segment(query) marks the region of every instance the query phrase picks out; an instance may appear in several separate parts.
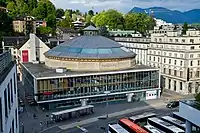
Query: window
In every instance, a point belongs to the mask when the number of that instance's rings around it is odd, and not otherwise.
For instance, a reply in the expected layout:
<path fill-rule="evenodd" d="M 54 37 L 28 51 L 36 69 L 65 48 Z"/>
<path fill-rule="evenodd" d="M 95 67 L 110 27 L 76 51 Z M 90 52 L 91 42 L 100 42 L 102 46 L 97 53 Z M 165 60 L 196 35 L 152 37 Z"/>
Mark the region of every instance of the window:
<path fill-rule="evenodd" d="M 198 54 L 198 57 L 200 57 L 200 54 Z"/>
<path fill-rule="evenodd" d="M 12 82 L 12 78 L 10 81 L 10 87 L 11 91 L 10 89 L 11 93 L 11 101 L 13 104 L 13 89 Z"/>
<path fill-rule="evenodd" d="M 177 53 L 176 54 L 175 52 L 174 57 L 177 57 Z"/>
<path fill-rule="evenodd" d="M 200 71 L 197 71 L 196 73 L 196 77 L 199 77 L 200 75 L 199 76 L 200 72 Z"/>
<path fill-rule="evenodd" d="M 171 69 L 169 69 L 169 75 L 171 75 Z"/>
<path fill-rule="evenodd" d="M 178 42 L 178 39 L 175 39 L 175 42 Z"/>
<path fill-rule="evenodd" d="M 169 59 L 169 64 L 171 64 L 171 59 Z"/>
<path fill-rule="evenodd" d="M 166 58 L 164 58 L 164 63 L 166 63 Z"/>
<path fill-rule="evenodd" d="M 156 55 L 156 51 L 154 51 L 154 55 Z"/>
<path fill-rule="evenodd" d="M 185 39 L 182 39 L 182 42 L 185 42 Z"/>
<path fill-rule="evenodd" d="M 164 75 L 166 72 L 166 68 L 164 68 L 163 71 Z"/>
<path fill-rule="evenodd" d="M 14 124 L 14 118 L 12 121 L 12 133 L 16 132 L 15 131 Z"/>
<path fill-rule="evenodd" d="M 183 86 L 182 82 L 180 82 L 180 90 L 182 90 Z"/>
<path fill-rule="evenodd" d="M 189 72 L 189 77 L 192 78 L 193 77 L 192 72 Z"/>
<path fill-rule="evenodd" d="M 193 61 L 191 61 L 190 64 L 190 66 L 193 66 Z"/>
<path fill-rule="evenodd" d="M 10 82 L 7 86 L 8 92 L 8 104 L 10 110 L 11 108 L 11 97 L 10 93 L 11 95 L 10 90 Z"/>
<path fill-rule="evenodd" d="M 169 89 L 171 89 L 171 79 L 169 79 L 168 88 Z"/>
<path fill-rule="evenodd" d="M 16 108 L 15 113 L 15 120 L 16 128 L 18 128 L 18 113 Z"/>
<path fill-rule="evenodd" d="M 193 58 L 193 54 L 190 54 L 190 58 Z"/>
<path fill-rule="evenodd" d="M 176 81 L 174 81 L 174 91 L 176 91 Z"/>
<path fill-rule="evenodd" d="M 200 60 L 198 60 L 198 65 L 200 65 Z"/>
<path fill-rule="evenodd" d="M 183 64 L 183 61 L 180 61 L 180 66 L 184 65 Z"/>
<path fill-rule="evenodd" d="M 171 39 L 168 41 L 173 42 L 173 40 Z"/>
<path fill-rule="evenodd" d="M 178 64 L 177 63 L 176 59 L 174 62 L 174 65 Z"/>
<path fill-rule="evenodd" d="M 155 61 L 155 57 L 154 56 L 153 61 Z"/>
<path fill-rule="evenodd" d="M 159 38 L 159 42 L 162 42 L 162 40 L 163 39 Z"/>
<path fill-rule="evenodd" d="M 149 56 L 149 60 L 151 61 L 151 56 Z"/>
<path fill-rule="evenodd" d="M 194 43 L 194 39 L 190 39 L 190 42 L 193 43 Z"/>
<path fill-rule="evenodd" d="M 157 42 L 157 38 L 155 38 L 154 41 Z"/>
<path fill-rule="evenodd" d="M 2 99 L 0 97 L 0 128 L 2 132 L 3 130 L 3 125 L 2 112 Z"/>
<path fill-rule="evenodd" d="M 166 56 L 166 52 L 164 52 L 165 57 Z"/>
<path fill-rule="evenodd" d="M 158 56 L 158 62 L 160 62 L 160 58 Z"/>
<path fill-rule="evenodd" d="M 7 93 L 7 89 L 5 89 L 4 94 L 4 98 L 5 110 L 4 108 L 5 112 L 5 116 L 8 117 L 8 105 L 7 101 L 8 103 L 7 99 L 8 101 Z"/>
<path fill-rule="evenodd" d="M 194 46 L 191 46 L 190 49 L 193 50 L 194 50 Z"/>
<path fill-rule="evenodd" d="M 170 58 L 172 55 L 172 53 L 169 53 Z"/>
<path fill-rule="evenodd" d="M 177 76 L 177 70 L 174 70 L 174 76 Z"/>
<path fill-rule="evenodd" d="M 180 57 L 183 58 L 183 54 L 180 54 Z"/>
<path fill-rule="evenodd" d="M 180 71 L 180 77 L 183 78 L 183 71 Z"/>
<path fill-rule="evenodd" d="M 16 86 L 16 76 L 14 72 L 14 79 L 13 77 L 14 83 L 14 91 L 15 95 L 17 90 L 15 89 L 17 89 Z"/>

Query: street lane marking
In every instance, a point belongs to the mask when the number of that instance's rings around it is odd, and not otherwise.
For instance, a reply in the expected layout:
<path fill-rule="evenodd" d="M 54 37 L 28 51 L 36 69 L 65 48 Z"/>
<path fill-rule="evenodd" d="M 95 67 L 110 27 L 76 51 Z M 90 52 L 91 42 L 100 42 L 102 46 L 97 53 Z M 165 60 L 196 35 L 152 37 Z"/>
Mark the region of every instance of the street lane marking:
<path fill-rule="evenodd" d="M 88 130 L 84 128 L 77 125 L 76 127 L 84 132 L 88 132 Z"/>

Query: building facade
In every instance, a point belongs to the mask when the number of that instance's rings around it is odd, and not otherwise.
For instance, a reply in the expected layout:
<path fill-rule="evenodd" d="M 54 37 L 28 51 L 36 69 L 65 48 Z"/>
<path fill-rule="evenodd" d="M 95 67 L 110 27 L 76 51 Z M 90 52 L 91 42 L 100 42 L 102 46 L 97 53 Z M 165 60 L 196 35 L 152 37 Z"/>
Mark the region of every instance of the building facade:
<path fill-rule="evenodd" d="M 18 109 L 18 105 L 17 100 L 18 102 L 17 96 L 18 98 L 17 91 L 17 80 L 16 65 L 14 61 L 13 63 L 11 56 L 9 52 L 4 52 L 6 53 L 0 54 L 0 89 L 0 132 L 3 133 L 19 133 L 19 126 Z"/>
<path fill-rule="evenodd" d="M 137 54 L 136 59 L 136 64 L 148 65 L 148 56 L 147 58 L 148 50 L 149 45 L 150 47 L 150 43 L 151 39 L 150 38 L 140 37 L 114 37 L 114 40 L 117 42 L 121 44 L 132 51 L 133 52 Z"/>
<path fill-rule="evenodd" d="M 181 101 L 179 107 L 179 112 L 175 112 L 173 113 L 174 117 L 176 117 L 180 119 L 180 118 L 184 120 L 185 122 L 186 120 L 186 129 L 185 133 L 199 133 L 200 131 L 200 103 L 197 101 L 189 100 L 185 100 L 187 101 Z"/>
<path fill-rule="evenodd" d="M 66 42 L 48 51 L 44 54 L 45 58 L 45 64 L 37 63 L 21 63 L 22 73 L 22 83 L 28 88 L 26 94 L 30 96 L 31 94 L 38 103 L 48 109 L 54 109 L 63 107 L 85 105 L 81 102 L 83 101 L 89 104 L 92 104 L 100 102 L 105 102 L 107 95 L 103 92 L 109 91 L 108 100 L 112 101 L 123 100 L 130 102 L 134 100 L 142 100 L 155 99 L 160 97 L 161 90 L 160 89 L 160 80 L 159 69 L 141 65 L 135 65 L 135 58 L 136 54 L 118 43 L 102 36 L 98 35 L 98 31 L 94 26 L 90 26 L 84 29 L 84 35 L 76 38 L 68 42 Z"/>
<path fill-rule="evenodd" d="M 181 35 L 177 32 L 166 32 L 166 34 L 165 35 L 156 33 L 157 34 L 152 34 L 150 48 L 149 46 L 148 55 L 148 62 L 150 66 L 160 68 L 163 78 L 162 83 L 162 87 L 165 89 L 173 90 L 182 94 L 194 94 L 200 91 L 200 85 L 199 81 L 200 77 L 200 43 L 200 38 L 199 34 L 195 34 L 195 32 L 192 32 L 188 31 L 186 35 Z"/>

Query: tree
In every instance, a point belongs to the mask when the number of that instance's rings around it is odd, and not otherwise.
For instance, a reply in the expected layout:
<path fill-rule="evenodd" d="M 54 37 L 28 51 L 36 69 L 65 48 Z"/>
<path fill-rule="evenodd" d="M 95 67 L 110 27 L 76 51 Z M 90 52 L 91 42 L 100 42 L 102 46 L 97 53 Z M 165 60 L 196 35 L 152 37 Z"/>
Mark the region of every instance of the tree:
<path fill-rule="evenodd" d="M 62 15 L 63 17 L 65 13 L 63 9 L 60 8 L 56 10 L 56 17 L 58 18 L 62 18 Z"/>
<path fill-rule="evenodd" d="M 73 21 L 77 21 L 77 15 L 76 14 L 72 14 L 72 19 Z"/>
<path fill-rule="evenodd" d="M 52 28 L 48 27 L 41 27 L 37 28 L 37 33 L 40 34 L 46 34 L 47 35 L 52 34 L 53 31 Z"/>
<path fill-rule="evenodd" d="M 94 16 L 94 11 L 93 10 L 89 10 L 88 13 L 88 15 L 93 16 Z"/>
<path fill-rule="evenodd" d="M 2 12 L 0 14 L 0 25 L 1 23 L 0 30 L 0 34 L 1 36 L 10 35 L 13 33 L 12 18 L 11 17 L 6 14 L 8 13 Z"/>
<path fill-rule="evenodd" d="M 186 21 L 183 26 L 182 34 L 186 34 L 187 29 L 188 31 L 188 25 Z"/>
<path fill-rule="evenodd" d="M 104 11 L 98 14 L 94 17 L 93 22 L 94 22 L 96 26 L 100 27 L 101 26 L 108 26 L 109 29 L 117 30 L 118 29 L 124 29 L 124 19 L 122 14 L 115 10 L 111 9 L 107 11 Z"/>
<path fill-rule="evenodd" d="M 27 4 L 25 3 L 23 3 L 20 11 L 20 15 L 29 15 L 29 8 Z"/>
<path fill-rule="evenodd" d="M 149 30 L 153 29 L 154 25 L 155 27 L 155 22 L 153 18 L 145 14 L 137 13 L 128 13 L 130 14 L 126 14 L 124 17 L 124 20 L 125 30 L 133 30 L 138 31 L 143 34 L 146 34 L 146 31 Z"/>
<path fill-rule="evenodd" d="M 37 18 L 37 19 L 41 19 L 41 20 L 47 17 L 46 7 L 44 2 L 40 1 L 38 4 L 37 9 L 36 7 L 33 11 L 33 16 Z"/>
<path fill-rule="evenodd" d="M 37 0 L 28 0 L 28 4 L 30 11 L 34 9 L 35 8 L 37 8 L 37 4 L 38 4 Z"/>
<path fill-rule="evenodd" d="M 103 26 L 102 25 L 99 29 L 100 33 L 100 35 L 104 36 L 108 36 L 109 34 L 108 29 L 107 31 L 107 27 Z"/>
<path fill-rule="evenodd" d="M 71 28 L 72 28 L 72 24 L 73 26 L 72 22 L 67 19 L 63 19 L 63 20 L 58 22 L 57 25 L 58 27 Z"/>
<path fill-rule="evenodd" d="M 16 4 L 14 2 L 10 2 L 8 3 L 6 8 L 8 9 L 9 13 L 10 16 L 13 17 L 17 16 L 18 14 L 18 12 Z"/>
<path fill-rule="evenodd" d="M 86 23 L 90 23 L 92 18 L 92 16 L 88 14 L 86 17 Z"/>
<path fill-rule="evenodd" d="M 57 27 L 56 26 L 56 18 L 54 14 L 49 14 L 51 15 L 48 15 L 46 19 L 47 23 L 47 26 L 53 28 Z"/>

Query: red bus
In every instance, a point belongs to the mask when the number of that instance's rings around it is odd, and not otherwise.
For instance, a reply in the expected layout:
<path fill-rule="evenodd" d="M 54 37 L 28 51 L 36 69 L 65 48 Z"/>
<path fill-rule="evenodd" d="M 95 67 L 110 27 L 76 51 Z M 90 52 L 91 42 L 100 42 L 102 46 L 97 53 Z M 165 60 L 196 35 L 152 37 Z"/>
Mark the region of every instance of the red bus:
<path fill-rule="evenodd" d="M 118 124 L 120 125 L 125 129 L 131 133 L 148 133 L 148 132 L 138 125 L 134 123 L 128 119 L 124 118 L 123 118 L 119 120 Z"/>

